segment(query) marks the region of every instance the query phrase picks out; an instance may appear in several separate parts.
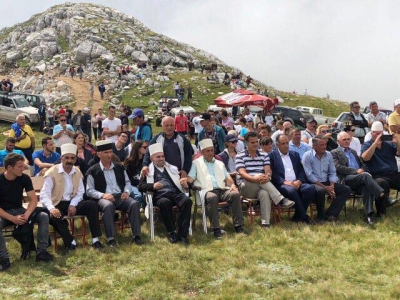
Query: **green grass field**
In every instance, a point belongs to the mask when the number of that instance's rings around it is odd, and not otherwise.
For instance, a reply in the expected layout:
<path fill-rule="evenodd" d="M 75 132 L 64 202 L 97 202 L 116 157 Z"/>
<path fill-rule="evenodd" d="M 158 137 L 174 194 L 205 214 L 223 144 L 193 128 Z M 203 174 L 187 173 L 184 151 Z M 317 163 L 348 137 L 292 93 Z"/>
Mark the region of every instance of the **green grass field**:
<path fill-rule="evenodd" d="M 89 248 L 80 248 L 66 257 L 58 253 L 54 262 L 47 264 L 34 262 L 33 258 L 23 261 L 19 261 L 19 245 L 14 241 L 8 240 L 8 246 L 11 256 L 12 266 L 7 272 L 1 273 L 0 292 L 1 299 L 114 299 L 374 299 L 400 299 L 400 269 L 398 256 L 400 243 L 399 234 L 399 205 L 389 209 L 388 217 L 372 228 L 362 223 L 362 206 L 352 209 L 349 201 L 347 216 L 341 215 L 341 222 L 314 226 L 297 225 L 284 218 L 284 223 L 275 225 L 269 231 L 262 230 L 257 221 L 251 226 L 246 216 L 246 227 L 249 237 L 234 235 L 231 218 L 222 214 L 223 224 L 228 233 L 221 242 L 214 240 L 212 235 L 202 232 L 200 218 L 197 223 L 189 248 L 179 244 L 169 244 L 163 224 L 156 224 L 156 242 L 149 241 L 149 225 L 143 220 L 143 237 L 146 244 L 141 247 L 130 244 L 130 229 L 118 234 L 119 247 L 116 252 L 107 248 L 100 252 Z"/>

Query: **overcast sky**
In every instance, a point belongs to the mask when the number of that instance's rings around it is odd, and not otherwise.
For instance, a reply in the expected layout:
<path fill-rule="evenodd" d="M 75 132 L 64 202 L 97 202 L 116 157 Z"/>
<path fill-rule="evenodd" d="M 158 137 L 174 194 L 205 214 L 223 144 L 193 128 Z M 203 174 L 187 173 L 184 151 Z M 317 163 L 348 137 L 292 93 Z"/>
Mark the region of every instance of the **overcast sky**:
<path fill-rule="evenodd" d="M 309 95 L 324 96 L 329 93 L 332 99 L 338 99 L 350 102 L 356 100 L 365 106 L 370 100 L 375 100 L 384 107 L 391 108 L 395 99 L 400 98 L 398 89 L 400 74 L 400 40 L 397 39 L 400 26 L 400 1 L 383 0 L 379 1 L 363 0 L 344 1 L 304 0 L 189 0 L 117 0 L 109 1 L 72 1 L 73 2 L 88 2 L 106 5 L 133 16 L 141 21 L 152 30 L 212 53 L 228 64 L 237 67 L 247 74 L 280 90 L 302 92 L 307 88 Z M 0 19 L 0 28 L 28 20 L 31 15 L 44 11 L 53 5 L 64 2 L 56 0 L 15 0 L 7 2 Z"/>

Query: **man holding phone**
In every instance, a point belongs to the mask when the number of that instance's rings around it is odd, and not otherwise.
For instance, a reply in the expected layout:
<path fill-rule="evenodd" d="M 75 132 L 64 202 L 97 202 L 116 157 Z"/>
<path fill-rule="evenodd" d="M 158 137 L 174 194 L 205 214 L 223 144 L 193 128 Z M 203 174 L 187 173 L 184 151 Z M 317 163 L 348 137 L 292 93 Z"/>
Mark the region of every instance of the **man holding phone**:
<path fill-rule="evenodd" d="M 361 156 L 369 170 L 369 171 L 378 184 L 383 188 L 386 195 L 389 195 L 391 188 L 398 190 L 400 189 L 400 174 L 398 168 L 396 157 L 400 155 L 400 141 L 396 135 L 390 135 L 392 138 L 387 138 L 383 133 L 383 124 L 379 121 L 375 121 L 371 127 L 371 133 L 372 139 L 369 141 L 364 143 L 362 147 Z M 391 206 L 399 201 L 398 200 L 387 202 L 386 206 Z M 387 139 L 393 139 L 390 141 Z M 381 214 L 385 215 L 385 212 Z"/>

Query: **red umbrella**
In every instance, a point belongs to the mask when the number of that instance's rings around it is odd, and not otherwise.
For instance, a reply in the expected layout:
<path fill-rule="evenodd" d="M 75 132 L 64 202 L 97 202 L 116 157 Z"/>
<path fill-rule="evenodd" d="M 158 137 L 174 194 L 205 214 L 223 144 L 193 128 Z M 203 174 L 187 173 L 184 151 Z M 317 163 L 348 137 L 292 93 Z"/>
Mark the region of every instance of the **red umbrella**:
<path fill-rule="evenodd" d="M 261 95 L 255 93 L 255 91 L 238 89 L 230 93 L 220 96 L 214 100 L 216 105 L 221 107 L 242 106 L 254 106 L 263 107 L 265 111 L 272 111 L 277 103 L 278 105 L 278 99 L 274 99 Z"/>

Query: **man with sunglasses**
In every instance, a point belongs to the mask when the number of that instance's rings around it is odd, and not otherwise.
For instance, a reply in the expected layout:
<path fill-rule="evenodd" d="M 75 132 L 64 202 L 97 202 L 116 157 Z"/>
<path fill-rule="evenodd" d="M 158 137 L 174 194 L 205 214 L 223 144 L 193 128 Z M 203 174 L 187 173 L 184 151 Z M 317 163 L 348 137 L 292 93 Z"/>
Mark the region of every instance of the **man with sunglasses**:
<path fill-rule="evenodd" d="M 362 145 L 364 143 L 364 139 L 366 134 L 366 129 L 368 129 L 368 122 L 365 118 L 360 112 L 360 107 L 361 109 L 359 102 L 355 101 L 350 103 L 350 110 L 351 110 L 347 115 L 347 121 L 350 121 L 353 126 L 354 126 L 356 130 L 354 136 L 358 138 L 359 138 Z"/>
<path fill-rule="evenodd" d="M 301 141 L 305 143 L 309 143 L 309 142 L 312 138 L 316 136 L 316 132 L 317 122 L 312 118 L 308 118 L 306 122 L 306 129 L 302 131 L 301 132 Z"/>
<path fill-rule="evenodd" d="M 59 114 L 59 121 L 60 123 L 55 126 L 53 130 L 53 138 L 56 148 L 56 152 L 60 154 L 61 154 L 61 146 L 64 144 L 73 142 L 73 137 L 75 133 L 74 129 L 73 129 L 72 125 L 68 124 L 67 123 L 67 118 L 65 114 L 61 114 L 60 116 Z"/>
<path fill-rule="evenodd" d="M 348 186 L 354 191 L 361 192 L 364 205 L 365 215 L 365 221 L 370 225 L 374 225 L 374 220 L 373 218 L 374 214 L 373 203 L 375 201 L 378 214 L 381 213 L 381 207 L 386 205 L 388 198 L 385 194 L 383 189 L 377 183 L 367 171 L 366 167 L 357 154 L 350 146 L 351 136 L 345 132 L 340 132 L 337 137 L 338 142 L 340 147 L 331 151 L 337 174 L 339 178 L 339 182 Z"/>

